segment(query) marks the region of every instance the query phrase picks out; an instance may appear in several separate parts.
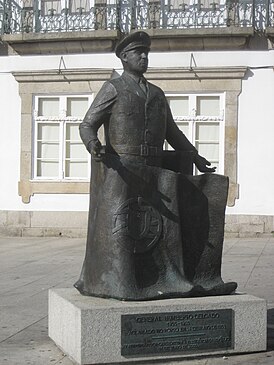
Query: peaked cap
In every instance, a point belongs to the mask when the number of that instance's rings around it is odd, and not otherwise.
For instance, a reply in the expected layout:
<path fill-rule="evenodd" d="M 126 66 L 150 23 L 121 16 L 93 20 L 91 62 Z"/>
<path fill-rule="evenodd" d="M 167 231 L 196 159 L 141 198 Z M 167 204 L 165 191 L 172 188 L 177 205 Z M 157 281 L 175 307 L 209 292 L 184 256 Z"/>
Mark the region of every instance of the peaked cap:
<path fill-rule="evenodd" d="M 150 49 L 151 42 L 150 37 L 146 32 L 142 31 L 138 31 L 130 34 L 123 39 L 122 40 L 117 46 L 115 51 L 116 55 L 116 56 L 120 58 L 120 55 L 122 51 L 127 51 L 138 48 L 143 47 Z"/>

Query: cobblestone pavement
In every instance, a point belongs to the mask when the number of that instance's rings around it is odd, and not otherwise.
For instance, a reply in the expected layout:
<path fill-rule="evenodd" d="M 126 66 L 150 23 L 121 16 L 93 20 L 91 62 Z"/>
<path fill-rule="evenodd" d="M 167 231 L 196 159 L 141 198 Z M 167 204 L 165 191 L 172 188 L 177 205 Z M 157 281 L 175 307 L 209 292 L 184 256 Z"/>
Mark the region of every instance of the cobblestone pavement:
<path fill-rule="evenodd" d="M 52 364 L 73 365 L 72 361 L 57 348 L 47 335 L 47 303 L 48 289 L 55 287 L 71 287 L 78 277 L 82 263 L 85 249 L 85 240 L 81 239 L 55 238 L 12 238 L 0 237 L 0 271 L 1 275 L 0 284 L 0 365 L 47 365 Z M 274 237 L 267 236 L 259 238 L 225 239 L 223 263 L 223 277 L 225 281 L 237 281 L 239 285 L 239 291 L 265 298 L 268 304 L 268 348 L 266 352 L 248 354 L 201 358 L 163 362 L 157 362 L 157 364 L 180 365 L 236 365 L 240 364 L 253 365 L 274 365 Z"/>

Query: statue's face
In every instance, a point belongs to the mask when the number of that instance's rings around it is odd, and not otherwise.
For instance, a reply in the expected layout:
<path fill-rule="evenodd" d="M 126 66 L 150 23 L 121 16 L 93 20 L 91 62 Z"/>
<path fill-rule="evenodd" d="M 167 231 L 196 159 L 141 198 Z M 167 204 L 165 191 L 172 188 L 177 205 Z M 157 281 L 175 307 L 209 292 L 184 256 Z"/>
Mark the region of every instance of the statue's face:
<path fill-rule="evenodd" d="M 141 75 L 147 71 L 148 65 L 148 56 L 149 50 L 145 47 L 140 47 L 126 52 L 121 55 L 121 59 L 122 59 L 124 67 L 127 71 L 129 71 L 138 75 Z"/>

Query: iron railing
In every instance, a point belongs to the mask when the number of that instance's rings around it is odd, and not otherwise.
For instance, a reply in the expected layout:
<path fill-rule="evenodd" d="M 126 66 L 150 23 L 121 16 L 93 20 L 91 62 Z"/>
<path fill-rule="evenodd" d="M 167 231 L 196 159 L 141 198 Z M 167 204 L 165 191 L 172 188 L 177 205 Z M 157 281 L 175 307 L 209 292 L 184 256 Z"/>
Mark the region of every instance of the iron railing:
<path fill-rule="evenodd" d="M 84 31 L 101 29 L 106 30 L 119 30 L 125 34 L 134 29 L 148 29 L 152 28 L 161 29 L 215 28 L 234 26 L 239 27 L 251 27 L 261 32 L 267 27 L 274 27 L 274 0 L 101 0 L 100 4 L 98 0 L 0 0 L 0 34 L 29 33 L 45 33 L 63 31 Z"/>

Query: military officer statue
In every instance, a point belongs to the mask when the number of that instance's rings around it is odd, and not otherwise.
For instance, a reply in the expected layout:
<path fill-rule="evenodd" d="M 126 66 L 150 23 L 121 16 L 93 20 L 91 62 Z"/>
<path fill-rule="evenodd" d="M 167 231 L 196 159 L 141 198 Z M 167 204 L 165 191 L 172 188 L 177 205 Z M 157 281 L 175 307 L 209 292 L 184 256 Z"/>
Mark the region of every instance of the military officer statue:
<path fill-rule="evenodd" d="M 86 253 L 80 278 L 74 286 L 84 295 L 116 298 L 122 300 L 145 300 L 167 298 L 229 294 L 236 289 L 237 283 L 224 283 L 221 277 L 221 262 L 223 241 L 224 215 L 227 195 L 228 179 L 223 176 L 212 174 L 215 170 L 205 158 L 199 155 L 196 149 L 179 129 L 174 121 L 163 91 L 146 80 L 143 75 L 147 70 L 151 38 L 144 32 L 136 32 L 124 38 L 116 47 L 116 54 L 121 60 L 124 70 L 122 76 L 105 83 L 93 102 L 80 126 L 80 135 L 87 149 L 92 154 L 90 205 Z M 180 162 L 178 158 L 189 154 L 199 171 L 206 173 L 198 176 L 186 175 L 180 172 Z M 165 139 L 174 149 L 173 156 L 177 159 L 170 164 L 163 149 Z M 100 125 L 104 125 L 106 144 L 103 148 L 97 134 Z"/>

